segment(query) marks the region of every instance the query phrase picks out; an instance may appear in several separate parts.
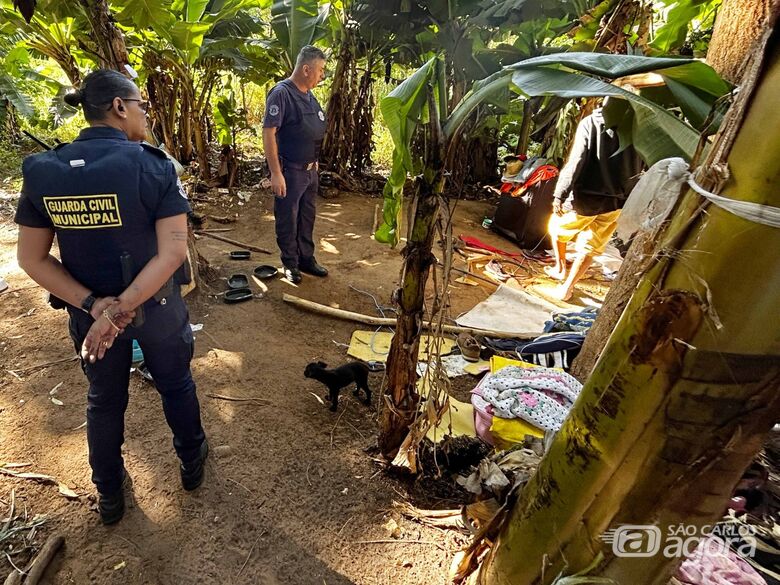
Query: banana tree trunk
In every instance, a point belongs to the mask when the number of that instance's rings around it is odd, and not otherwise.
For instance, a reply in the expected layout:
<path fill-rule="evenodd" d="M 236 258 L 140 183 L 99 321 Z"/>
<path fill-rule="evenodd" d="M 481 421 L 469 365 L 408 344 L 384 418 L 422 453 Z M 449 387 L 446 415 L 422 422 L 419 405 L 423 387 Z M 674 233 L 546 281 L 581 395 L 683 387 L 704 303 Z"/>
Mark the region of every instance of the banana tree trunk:
<path fill-rule="evenodd" d="M 643 232 L 636 236 L 629 249 L 617 277 L 611 285 L 596 320 L 586 336 L 581 350 L 572 365 L 570 373 L 583 383 L 588 379 L 609 338 L 636 288 L 641 277 L 651 265 L 656 242 L 654 233 Z"/>
<path fill-rule="evenodd" d="M 125 39 L 122 33 L 115 24 L 106 0 L 80 0 L 92 28 L 93 40 L 97 45 L 101 60 L 100 67 L 123 71 L 129 60 Z"/>
<path fill-rule="evenodd" d="M 424 315 L 425 290 L 430 268 L 436 262 L 432 250 L 436 223 L 439 209 L 439 199 L 444 187 L 442 147 L 437 143 L 426 171 L 418 181 L 418 188 L 414 203 L 413 222 L 409 239 L 402 252 L 404 259 L 402 267 L 400 288 L 395 291 L 398 313 L 396 329 L 391 345 L 387 363 L 387 375 L 380 421 L 379 446 L 383 455 L 390 460 L 395 456 L 415 418 L 420 397 L 416 389 L 418 353 Z"/>
<path fill-rule="evenodd" d="M 700 528 L 719 519 L 732 491 L 780 414 L 780 361 L 777 335 L 780 325 L 780 256 L 769 251 L 780 248 L 780 231 L 711 206 L 702 211 L 698 195 L 689 192 L 661 242 L 666 251 L 641 281 L 580 397 L 539 468 L 518 499 L 479 575 L 481 584 L 548 584 L 562 571 L 571 574 L 588 568 L 601 552 L 605 556 L 589 575 L 609 577 L 624 585 L 665 585 L 682 557 L 661 553 L 639 559 L 619 556 L 599 538 L 608 530 L 625 524 L 656 525 L 664 538 L 678 524 Z M 732 147 L 713 146 L 713 153 L 727 152 L 710 162 L 727 162 L 732 175 L 720 193 L 733 199 L 780 207 L 780 134 L 765 130 L 780 125 L 776 97 L 780 89 L 780 53 L 777 42 L 771 42 L 766 68 L 752 97 L 748 90 L 739 99 L 748 108 L 742 122 L 732 114 L 738 129 Z"/>

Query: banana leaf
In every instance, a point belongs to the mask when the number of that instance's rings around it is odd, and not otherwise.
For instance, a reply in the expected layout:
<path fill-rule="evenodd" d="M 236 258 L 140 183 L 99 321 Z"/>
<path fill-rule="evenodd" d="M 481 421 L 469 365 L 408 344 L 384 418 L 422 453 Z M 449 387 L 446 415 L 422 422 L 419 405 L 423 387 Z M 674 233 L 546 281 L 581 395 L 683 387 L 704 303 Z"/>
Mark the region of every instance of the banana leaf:
<path fill-rule="evenodd" d="M 320 7 L 317 0 L 274 0 L 271 9 L 271 25 L 275 35 L 283 47 L 288 58 L 290 67 L 294 66 L 298 54 L 301 48 L 314 42 L 322 33 L 330 8 L 329 4 L 325 4 Z"/>
<path fill-rule="evenodd" d="M 689 64 L 695 61 L 682 58 L 655 58 L 630 55 L 608 54 L 584 52 L 569 52 L 567 53 L 555 53 L 532 58 L 507 66 L 507 69 L 516 70 L 535 68 L 550 65 L 562 66 L 579 71 L 611 79 Z"/>
<path fill-rule="evenodd" d="M 553 95 L 568 98 L 610 96 L 628 101 L 634 113 L 632 140 L 634 146 L 649 166 L 662 159 L 675 156 L 690 160 L 694 153 L 699 141 L 699 133 L 684 122 L 653 102 L 613 85 L 592 77 L 567 72 L 546 67 L 517 69 L 512 76 L 512 81 L 521 91 L 530 96 Z"/>
<path fill-rule="evenodd" d="M 31 99 L 20 89 L 15 81 L 5 72 L 0 69 L 0 97 L 7 99 L 22 116 L 29 118 L 34 115 L 34 109 Z"/>
<path fill-rule="evenodd" d="M 380 101 L 380 109 L 384 120 L 393 140 L 394 145 L 392 169 L 383 191 L 384 200 L 382 221 L 374 236 L 377 241 L 395 246 L 399 240 L 398 229 L 404 186 L 408 172 L 413 172 L 413 165 L 411 157 L 410 146 L 413 135 L 427 102 L 432 79 L 438 70 L 440 59 L 435 56 Z"/>

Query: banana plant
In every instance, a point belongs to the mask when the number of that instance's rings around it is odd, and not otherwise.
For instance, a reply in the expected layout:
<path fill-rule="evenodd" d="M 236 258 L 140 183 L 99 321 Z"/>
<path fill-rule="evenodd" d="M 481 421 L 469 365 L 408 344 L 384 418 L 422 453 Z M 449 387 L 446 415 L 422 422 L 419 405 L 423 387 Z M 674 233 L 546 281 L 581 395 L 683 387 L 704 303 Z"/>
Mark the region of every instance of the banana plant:
<path fill-rule="evenodd" d="M 414 211 L 405 246 L 400 288 L 395 295 L 399 305 L 398 323 L 389 354 L 386 398 L 390 406 L 383 409 L 380 427 L 380 447 L 386 456 L 395 456 L 416 413 L 417 400 L 415 371 L 424 306 L 424 295 L 428 271 L 435 260 L 431 252 L 435 225 L 451 153 L 458 140 L 465 121 L 479 105 L 510 88 L 528 97 L 552 95 L 564 98 L 610 96 L 626 101 L 633 113 L 630 126 L 620 134 L 624 142 L 633 144 L 648 164 L 669 156 L 692 157 L 699 143 L 700 133 L 690 125 L 653 101 L 604 81 L 661 70 L 668 78 L 700 92 L 727 93 L 729 88 L 710 67 L 693 60 L 575 52 L 540 56 L 515 63 L 478 82 L 450 111 L 447 103 L 444 60 L 440 54 L 433 57 L 380 102 L 381 112 L 394 142 L 393 167 L 384 189 L 383 222 L 374 235 L 377 240 L 394 245 L 399 241 L 398 225 L 404 187 L 408 174 L 417 177 Z M 413 158 L 410 147 L 415 130 L 426 120 L 426 159 Z"/>
<path fill-rule="evenodd" d="M 319 4 L 318 0 L 274 0 L 271 9 L 271 25 L 277 40 L 281 47 L 287 74 L 291 72 L 300 49 L 304 46 L 313 44 L 327 34 L 328 30 L 326 25 L 330 11 L 330 3 Z"/>

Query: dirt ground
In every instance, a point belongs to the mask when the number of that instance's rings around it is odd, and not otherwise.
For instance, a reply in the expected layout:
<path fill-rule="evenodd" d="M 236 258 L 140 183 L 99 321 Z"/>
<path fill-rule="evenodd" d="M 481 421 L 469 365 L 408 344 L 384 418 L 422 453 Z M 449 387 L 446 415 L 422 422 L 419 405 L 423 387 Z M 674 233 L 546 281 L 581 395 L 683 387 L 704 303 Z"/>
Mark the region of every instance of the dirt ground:
<path fill-rule="evenodd" d="M 47 307 L 43 293 L 15 264 L 16 231 L 7 202 L 0 218 L 0 271 L 12 288 L 0 296 L 0 461 L 32 464 L 23 470 L 52 475 L 81 495 L 76 501 L 64 498 L 55 487 L 0 475 L 0 510 L 6 513 L 14 489 L 18 508 L 49 516 L 39 539 L 58 531 L 65 536 L 66 547 L 47 572 L 45 584 L 187 584 L 191 583 L 328 584 L 444 584 L 453 553 L 465 541 L 401 518 L 392 509 L 392 500 L 406 499 L 424 507 L 455 507 L 459 502 L 436 499 L 414 484 L 387 477 L 367 449 L 375 445 L 377 393 L 370 410 L 345 391 L 335 416 L 317 400 L 324 387 L 303 377 L 304 366 L 314 359 L 337 365 L 347 360 L 345 345 L 358 325 L 306 313 L 281 301 L 283 292 L 352 311 L 377 315 L 373 300 L 354 289 L 372 293 L 381 305 L 388 305 L 399 275 L 400 254 L 370 238 L 378 198 L 342 193 L 334 199 L 319 199 L 315 235 L 320 247 L 317 258 L 332 271 L 327 279 L 305 278 L 298 288 L 279 278 L 268 281 L 262 297 L 242 304 L 225 306 L 215 294 L 226 288 L 225 280 L 212 282 L 213 290 L 198 289 L 187 297 L 193 324 L 204 324 L 196 336 L 196 354 L 192 365 L 199 392 L 204 425 L 212 448 L 205 484 L 193 494 L 180 489 L 177 462 L 155 389 L 138 375 L 132 377 L 126 423 L 125 462 L 134 483 L 134 506 L 116 527 L 102 527 L 96 510 L 87 458 L 85 433 L 86 381 L 75 360 L 15 376 L 8 372 L 73 356 L 64 313 Z M 254 191 L 246 205 L 231 195 L 200 195 L 196 209 L 201 215 L 240 216 L 223 235 L 273 250 L 271 255 L 255 253 L 245 263 L 227 259 L 232 246 L 206 237 L 198 240 L 198 248 L 223 278 L 265 263 L 279 266 L 273 231 L 272 198 L 264 191 Z M 456 217 L 454 233 L 475 235 L 494 245 L 516 251 L 515 246 L 482 228 L 482 219 L 493 212 L 488 202 L 461 202 Z M 489 296 L 486 288 L 453 284 L 451 315 L 457 315 Z M 368 542 L 390 539 L 384 525 L 393 516 L 402 529 L 399 543 Z M 268 399 L 268 404 L 224 401 L 208 394 Z M 370 384 L 378 391 L 383 374 L 372 374 Z M 55 395 L 64 405 L 51 402 L 50 391 L 60 383 Z M 206 219 L 205 228 L 226 227 Z M 0 563 L 3 576 L 10 567 L 4 558 Z"/>

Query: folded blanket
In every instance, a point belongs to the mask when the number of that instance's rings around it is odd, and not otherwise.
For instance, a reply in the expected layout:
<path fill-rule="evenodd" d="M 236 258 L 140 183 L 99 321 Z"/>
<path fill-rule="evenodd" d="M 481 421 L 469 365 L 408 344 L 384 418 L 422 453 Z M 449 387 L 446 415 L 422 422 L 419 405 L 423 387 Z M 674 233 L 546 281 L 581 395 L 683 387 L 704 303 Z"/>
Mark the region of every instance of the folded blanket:
<path fill-rule="evenodd" d="M 494 415 L 504 418 L 520 418 L 544 430 L 556 431 L 560 429 L 569 411 L 579 395 L 582 386 L 575 378 L 561 371 L 549 368 L 524 368 L 513 366 L 508 366 L 491 375 L 481 386 L 481 397 L 493 407 Z"/>
<path fill-rule="evenodd" d="M 727 548 L 724 543 L 714 536 L 710 537 L 702 541 L 692 555 L 684 561 L 677 571 L 676 577 L 679 582 L 686 585 L 766 585 L 765 579 L 745 561 L 732 551 Z"/>

